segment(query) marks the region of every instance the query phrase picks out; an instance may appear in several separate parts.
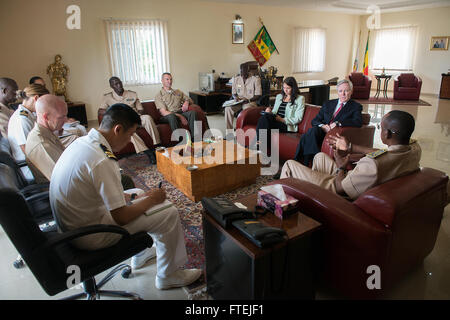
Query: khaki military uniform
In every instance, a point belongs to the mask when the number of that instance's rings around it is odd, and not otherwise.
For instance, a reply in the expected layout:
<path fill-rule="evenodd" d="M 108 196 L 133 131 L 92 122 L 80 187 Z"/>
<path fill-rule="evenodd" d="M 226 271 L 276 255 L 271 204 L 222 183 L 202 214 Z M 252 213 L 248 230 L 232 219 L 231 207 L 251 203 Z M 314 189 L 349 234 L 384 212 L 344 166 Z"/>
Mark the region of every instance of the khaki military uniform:
<path fill-rule="evenodd" d="M 233 78 L 232 85 L 232 95 L 237 95 L 241 99 L 246 99 L 251 100 L 254 96 L 262 95 L 261 82 L 260 77 L 254 76 L 250 76 L 244 81 L 243 77 L 239 75 Z M 256 102 L 251 102 L 245 104 L 225 107 L 225 113 L 226 129 L 233 129 L 234 113 L 240 110 L 248 108 L 253 106 L 257 106 Z"/>
<path fill-rule="evenodd" d="M 44 176 L 49 182 L 54 167 L 57 161 L 65 149 L 65 148 L 59 138 L 48 129 L 36 123 L 32 130 L 30 132 L 27 139 L 25 149 L 27 159 L 32 165 L 30 168 L 35 176 Z"/>
<path fill-rule="evenodd" d="M 8 126 L 9 120 L 12 115 L 15 112 L 6 106 L 1 103 L 0 104 L 0 132 L 3 137 L 7 138 L 8 134 Z"/>
<path fill-rule="evenodd" d="M 410 173 L 419 169 L 419 165 L 421 154 L 421 149 L 417 142 L 414 142 L 409 145 L 394 145 L 390 146 L 385 150 L 379 150 L 368 154 L 357 162 L 356 167 L 348 172 L 342 182 L 343 189 L 350 198 L 355 199 L 367 190 L 375 186 L 386 182 L 393 179 Z M 292 160 L 287 161 L 282 169 L 281 178 L 292 177 L 308 181 L 336 193 L 335 183 L 337 167 L 334 161 L 327 155 L 323 153 L 319 153 L 314 157 L 312 169 Z"/>
<path fill-rule="evenodd" d="M 193 104 L 193 100 L 191 99 L 185 94 L 180 90 L 176 89 L 177 90 L 172 90 L 166 91 L 163 87 L 157 94 L 155 98 L 155 104 L 158 110 L 165 109 L 170 112 L 174 112 L 176 113 L 182 111 L 182 106 L 186 100 L 191 104 Z"/>
<path fill-rule="evenodd" d="M 105 109 L 114 104 L 118 103 L 122 103 L 130 106 L 135 111 L 138 113 L 144 110 L 142 105 L 135 91 L 124 90 L 123 94 L 124 95 L 120 96 L 114 91 L 108 93 L 103 96 L 101 107 Z M 140 115 L 142 126 L 150 135 L 155 145 L 161 143 L 159 132 L 154 121 L 150 115 L 144 114 Z M 131 139 L 137 153 L 143 152 L 148 149 L 143 140 L 136 134 L 134 134 Z"/>

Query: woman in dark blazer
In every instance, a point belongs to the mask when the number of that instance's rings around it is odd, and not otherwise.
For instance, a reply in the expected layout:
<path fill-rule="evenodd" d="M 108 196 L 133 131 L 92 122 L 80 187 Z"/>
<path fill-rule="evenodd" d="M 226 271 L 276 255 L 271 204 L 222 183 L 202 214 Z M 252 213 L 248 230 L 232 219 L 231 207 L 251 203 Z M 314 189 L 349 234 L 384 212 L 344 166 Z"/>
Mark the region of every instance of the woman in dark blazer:
<path fill-rule="evenodd" d="M 323 140 L 327 132 L 337 126 L 348 127 L 362 127 L 362 106 L 356 101 L 350 99 L 353 88 L 351 81 L 345 79 L 338 82 L 337 87 L 339 99 L 329 100 L 324 104 L 315 118 L 311 121 L 312 127 L 302 136 L 298 145 L 294 159 L 308 166 L 310 162 L 318 152 L 320 152 Z"/>

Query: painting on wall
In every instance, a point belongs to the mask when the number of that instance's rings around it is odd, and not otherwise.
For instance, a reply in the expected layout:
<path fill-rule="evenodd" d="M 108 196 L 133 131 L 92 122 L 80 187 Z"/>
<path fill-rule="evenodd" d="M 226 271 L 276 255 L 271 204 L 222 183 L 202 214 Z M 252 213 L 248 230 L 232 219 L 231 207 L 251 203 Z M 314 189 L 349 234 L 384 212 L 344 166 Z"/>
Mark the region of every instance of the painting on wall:
<path fill-rule="evenodd" d="M 448 48 L 449 36 L 434 36 L 431 38 L 430 49 L 431 50 L 448 50 Z"/>

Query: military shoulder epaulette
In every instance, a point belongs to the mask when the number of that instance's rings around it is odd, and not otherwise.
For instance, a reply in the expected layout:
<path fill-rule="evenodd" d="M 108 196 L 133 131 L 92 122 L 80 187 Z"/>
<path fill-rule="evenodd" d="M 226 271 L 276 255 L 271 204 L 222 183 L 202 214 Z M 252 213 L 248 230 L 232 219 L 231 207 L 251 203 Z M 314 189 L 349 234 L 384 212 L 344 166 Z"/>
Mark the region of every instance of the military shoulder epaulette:
<path fill-rule="evenodd" d="M 387 153 L 387 150 L 385 149 L 379 149 L 379 150 L 366 154 L 366 156 L 372 159 L 374 159 L 378 157 L 383 154 Z"/>
<path fill-rule="evenodd" d="M 415 143 L 418 141 L 415 139 L 410 139 L 409 143 L 410 145 Z"/>
<path fill-rule="evenodd" d="M 28 112 L 25 110 L 20 110 L 20 115 L 23 116 L 28 117 Z"/>
<path fill-rule="evenodd" d="M 106 155 L 107 157 L 113 160 L 118 161 L 117 157 L 104 145 L 102 144 L 100 144 L 100 146 L 103 151 Z"/>
<path fill-rule="evenodd" d="M 137 92 L 130 90 L 126 90 L 129 92 L 135 93 Z"/>
<path fill-rule="evenodd" d="M 107 92 L 109 93 L 105 93 L 104 96 L 111 95 L 112 95 L 112 92 Z"/>

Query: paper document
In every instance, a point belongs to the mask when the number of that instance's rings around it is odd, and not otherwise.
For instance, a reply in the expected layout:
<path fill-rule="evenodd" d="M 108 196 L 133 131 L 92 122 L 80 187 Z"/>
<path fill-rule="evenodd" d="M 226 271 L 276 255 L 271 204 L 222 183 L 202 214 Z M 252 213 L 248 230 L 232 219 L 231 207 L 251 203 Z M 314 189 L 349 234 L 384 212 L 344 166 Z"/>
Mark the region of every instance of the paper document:
<path fill-rule="evenodd" d="M 233 99 L 232 100 L 228 100 L 223 103 L 222 107 L 225 107 L 237 105 L 243 103 L 243 100 L 237 101 Z"/>
<path fill-rule="evenodd" d="M 173 204 L 169 201 L 166 199 L 165 201 L 152 207 L 145 212 L 145 216 L 149 216 L 162 211 L 173 206 Z"/>

